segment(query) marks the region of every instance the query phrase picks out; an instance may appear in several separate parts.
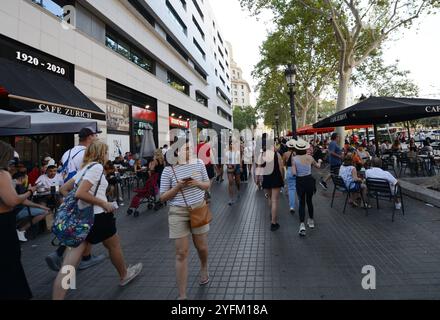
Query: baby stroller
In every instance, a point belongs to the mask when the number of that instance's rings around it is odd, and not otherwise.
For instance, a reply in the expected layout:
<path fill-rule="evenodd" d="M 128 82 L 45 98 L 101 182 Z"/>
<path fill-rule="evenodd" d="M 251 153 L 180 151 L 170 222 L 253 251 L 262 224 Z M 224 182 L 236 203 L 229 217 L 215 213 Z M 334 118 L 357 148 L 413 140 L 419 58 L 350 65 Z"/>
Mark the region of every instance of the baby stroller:
<path fill-rule="evenodd" d="M 138 210 L 141 204 L 148 204 L 148 210 L 154 209 L 155 211 L 159 210 L 162 206 L 161 202 L 156 201 L 156 196 L 159 192 L 158 184 L 159 178 L 159 174 L 154 173 L 147 180 L 144 188 L 134 190 L 135 195 L 131 201 L 129 209 L 127 211 L 127 215 L 133 214 L 135 218 L 139 216 L 139 212 Z"/>

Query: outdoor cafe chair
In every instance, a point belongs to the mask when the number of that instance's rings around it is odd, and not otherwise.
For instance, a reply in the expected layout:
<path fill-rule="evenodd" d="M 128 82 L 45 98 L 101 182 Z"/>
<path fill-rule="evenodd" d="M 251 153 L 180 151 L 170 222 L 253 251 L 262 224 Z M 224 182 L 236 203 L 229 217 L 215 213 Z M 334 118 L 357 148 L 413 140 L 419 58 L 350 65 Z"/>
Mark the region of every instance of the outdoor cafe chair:
<path fill-rule="evenodd" d="M 391 201 L 397 198 L 399 198 L 401 202 L 402 207 L 402 213 L 404 216 L 404 209 L 403 196 L 401 191 L 401 187 L 398 185 L 395 186 L 394 195 L 393 195 L 390 184 L 387 180 L 383 179 L 378 179 L 366 178 L 366 182 L 368 193 L 371 197 L 376 198 L 377 210 L 379 210 L 379 199 L 385 200 L 389 200 Z M 393 202 L 392 222 L 394 222 L 395 211 L 396 211 L 395 207 L 395 203 Z"/>
<path fill-rule="evenodd" d="M 394 176 L 397 176 L 397 173 L 395 169 L 394 160 L 392 157 L 393 156 L 384 156 L 380 159 L 382 159 L 382 169 L 388 171 L 388 170 L 392 170 L 394 172 Z"/>
<path fill-rule="evenodd" d="M 336 175 L 332 175 L 331 178 L 333 182 L 334 186 L 333 194 L 332 195 L 331 208 L 333 208 L 334 199 L 335 197 L 336 191 L 346 194 L 346 197 L 344 205 L 343 214 L 345 214 L 346 208 L 348 201 L 349 197 L 354 193 L 360 193 L 361 197 L 362 203 L 365 209 L 367 209 L 366 203 L 362 193 L 359 185 L 359 191 L 353 192 L 351 192 L 349 188 L 348 189 L 342 177 Z M 352 182 L 353 185 L 358 184 L 360 184 L 360 182 Z M 368 209 L 365 214 L 368 215 Z"/>
<path fill-rule="evenodd" d="M 403 170 L 403 175 L 405 175 L 408 168 L 411 168 L 411 164 L 410 160 L 407 156 L 403 156 L 403 154 L 398 160 L 400 168 L 398 177 L 400 177 L 402 176 L 402 172 Z"/>

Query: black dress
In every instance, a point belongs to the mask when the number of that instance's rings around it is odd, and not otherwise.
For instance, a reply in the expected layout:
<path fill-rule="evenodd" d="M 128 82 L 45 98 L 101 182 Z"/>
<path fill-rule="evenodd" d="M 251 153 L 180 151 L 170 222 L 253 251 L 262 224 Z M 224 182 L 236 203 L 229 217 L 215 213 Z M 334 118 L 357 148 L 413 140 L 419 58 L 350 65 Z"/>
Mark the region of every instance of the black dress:
<path fill-rule="evenodd" d="M 27 300 L 32 298 L 32 294 L 27 281 L 21 262 L 21 251 L 19 242 L 16 231 L 16 216 L 15 212 L 10 212 L 8 213 L 0 213 L 0 300 Z"/>
<path fill-rule="evenodd" d="M 269 189 L 280 188 L 284 186 L 284 181 L 280 171 L 278 158 L 279 156 L 278 152 L 275 152 L 273 170 L 271 174 L 269 175 L 263 175 L 263 183 L 262 185 L 263 189 Z M 266 162 L 262 164 L 263 169 L 264 168 L 266 167 Z"/>

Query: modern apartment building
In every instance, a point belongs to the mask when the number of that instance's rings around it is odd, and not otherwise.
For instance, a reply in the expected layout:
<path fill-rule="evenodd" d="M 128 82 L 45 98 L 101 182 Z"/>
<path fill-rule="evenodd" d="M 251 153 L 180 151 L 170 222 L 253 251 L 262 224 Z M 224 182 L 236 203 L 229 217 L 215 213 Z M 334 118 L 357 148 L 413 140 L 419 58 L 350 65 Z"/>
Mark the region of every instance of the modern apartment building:
<path fill-rule="evenodd" d="M 232 78 L 232 102 L 233 106 L 238 106 L 242 107 L 251 105 L 250 96 L 251 90 L 248 82 L 243 79 L 243 74 L 242 70 L 234 60 L 232 45 L 227 41 L 227 46 L 229 49 L 230 66 Z"/>
<path fill-rule="evenodd" d="M 110 145 L 110 157 L 129 151 L 135 153 L 139 151 L 144 128 L 151 126 L 157 147 L 170 142 L 169 131 L 174 128 L 188 130 L 190 121 L 197 124 L 198 129 L 211 128 L 217 131 L 232 128 L 232 100 L 231 75 L 229 69 L 229 52 L 208 0 L 2 0 L 0 11 L 0 108 L 16 111 L 34 108 L 80 117 L 97 120 L 103 133 L 99 136 Z M 49 137 L 42 145 L 43 151 L 57 158 L 74 143 L 74 135 Z M 16 137 L 12 142 L 20 153 L 30 152 L 29 158 L 36 160 L 28 139 Z"/>

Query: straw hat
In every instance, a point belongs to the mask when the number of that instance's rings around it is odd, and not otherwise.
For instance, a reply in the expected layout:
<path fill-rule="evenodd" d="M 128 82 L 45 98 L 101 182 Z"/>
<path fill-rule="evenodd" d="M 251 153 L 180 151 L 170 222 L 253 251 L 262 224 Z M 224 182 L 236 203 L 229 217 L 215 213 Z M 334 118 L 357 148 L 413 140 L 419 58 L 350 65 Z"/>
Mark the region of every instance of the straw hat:
<path fill-rule="evenodd" d="M 292 146 L 294 149 L 302 151 L 303 150 L 308 150 L 310 148 L 310 144 L 308 142 L 301 139 L 297 139 L 299 140 L 290 140 L 295 142 L 291 143 L 294 145 Z"/>
<path fill-rule="evenodd" d="M 296 140 L 292 139 L 288 141 L 287 140 L 286 146 L 289 148 L 294 148 L 296 143 Z"/>

